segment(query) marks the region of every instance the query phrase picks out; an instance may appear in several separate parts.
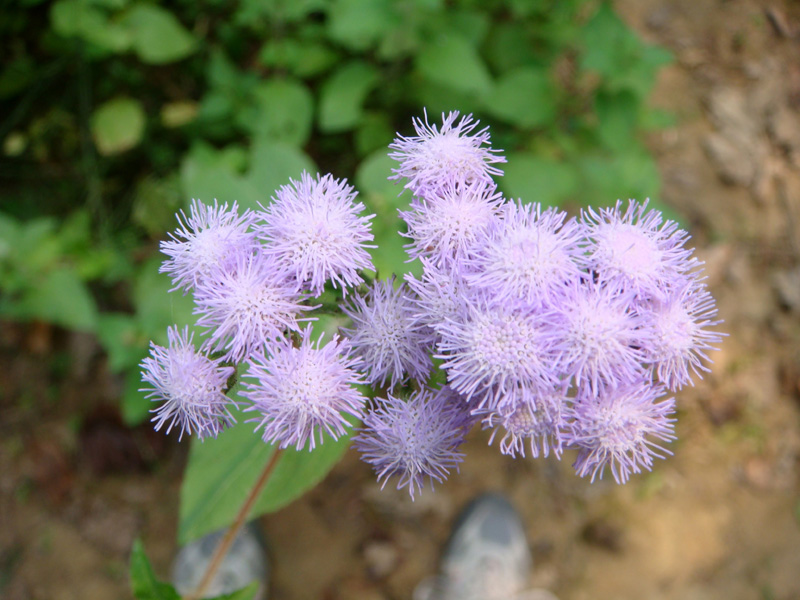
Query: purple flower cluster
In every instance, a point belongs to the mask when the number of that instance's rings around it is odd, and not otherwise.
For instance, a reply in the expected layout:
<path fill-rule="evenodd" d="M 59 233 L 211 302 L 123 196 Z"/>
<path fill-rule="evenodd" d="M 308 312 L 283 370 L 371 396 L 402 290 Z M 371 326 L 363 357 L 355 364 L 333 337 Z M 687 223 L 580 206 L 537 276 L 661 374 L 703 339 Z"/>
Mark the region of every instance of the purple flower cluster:
<path fill-rule="evenodd" d="M 500 452 L 513 456 L 561 454 L 576 449 L 575 472 L 600 479 L 608 467 L 617 483 L 625 483 L 632 474 L 651 469 L 654 459 L 670 453 L 661 445 L 674 439 L 674 398 L 667 396 L 706 371 L 707 354 L 725 335 L 714 331 L 716 308 L 701 275 L 701 264 L 687 247 L 688 233 L 647 205 L 633 200 L 597 211 L 588 209 L 575 219 L 558 209 L 504 200 L 492 181 L 502 157 L 490 146 L 488 130 L 473 133 L 478 123 L 452 112 L 440 128 L 415 120 L 416 137 L 399 137 L 390 147 L 399 166 L 392 175 L 414 194 L 408 210 L 399 211 L 407 226 L 407 254 L 423 264 L 421 279 L 408 275 L 401 286 L 378 282 L 364 298 L 356 297 L 345 310 L 355 325 L 347 334 L 371 371 L 369 382 L 382 388 L 391 372 L 388 400 L 367 417 L 355 444 L 382 479 L 397 473 L 400 487 L 408 486 L 412 496 L 422 476 L 439 482 L 454 463 L 466 423 L 480 421 L 500 443 Z M 439 393 L 428 388 L 428 369 L 420 369 L 430 354 L 446 374 L 448 404 L 420 401 Z M 447 430 L 437 426 L 450 421 L 454 404 L 461 404 L 460 413 L 469 415 Z M 410 383 L 407 401 L 396 390 L 399 383 Z M 408 434 L 412 421 L 420 435 Z M 425 429 L 418 420 L 424 412 Z"/>
<path fill-rule="evenodd" d="M 310 341 L 311 327 L 301 331 L 302 321 L 314 320 L 312 299 L 321 296 L 327 283 L 342 293 L 362 283 L 361 270 L 374 270 L 367 248 L 371 248 L 370 216 L 361 216 L 365 209 L 350 185 L 329 175 L 313 177 L 305 172 L 301 179 L 279 189 L 270 204 L 258 211 L 239 212 L 237 204 L 208 206 L 194 199 L 187 217 L 182 211 L 178 217 L 179 229 L 160 245 L 167 258 L 160 269 L 171 277 L 175 288 L 194 295 L 196 324 L 204 332 L 199 351 L 191 344 L 193 337 L 170 330 L 168 349 L 153 344 L 151 354 L 141 365 L 145 390 L 154 401 L 164 401 L 154 412 L 156 428 L 179 426 L 182 432 L 196 432 L 199 438 L 212 437 L 234 422 L 228 408 L 232 401 L 224 394 L 235 363 L 246 363 L 247 392 L 241 393 L 260 415 L 253 419 L 267 441 L 281 446 L 314 447 L 324 431 L 337 439 L 349 424 L 343 414 L 360 418 L 365 399 L 354 385 L 362 383 L 359 358 L 350 355 L 350 343 L 337 337 L 325 344 Z"/>
<path fill-rule="evenodd" d="M 663 445 L 674 439 L 674 393 L 707 370 L 708 355 L 725 335 L 716 331 L 716 309 L 684 230 L 644 202 L 631 201 L 571 217 L 559 209 L 504 199 L 493 181 L 504 158 L 472 117 L 451 112 L 438 127 L 418 118 L 413 124 L 417 135 L 395 139 L 389 155 L 400 163 L 390 179 L 401 181 L 412 196 L 407 210 L 401 210 L 409 259 L 421 261 L 422 275 L 365 283 L 361 272 L 372 269 L 370 221 L 351 186 L 330 176 L 303 176 L 278 190 L 269 206 L 254 212 L 196 202 L 162 249 L 168 258 L 161 269 L 172 277 L 175 288 L 193 294 L 203 341 L 197 351 L 187 331 L 169 330 L 170 348 L 153 345 L 152 355 L 141 364 L 151 398 L 164 401 L 153 421 L 206 438 L 233 422 L 224 393 L 235 364 L 244 363 L 242 401 L 264 440 L 282 447 L 314 448 L 326 434 L 338 439 L 355 419 L 363 422 L 353 442 L 383 485 L 392 477 L 414 497 L 427 483 L 442 482 L 464 457 L 459 449 L 473 424 L 491 430 L 503 455 L 562 456 L 566 450 L 576 451 L 575 471 L 593 481 L 609 470 L 619 484 L 670 453 Z M 341 297 L 340 311 L 352 323 L 324 345 L 302 321 L 314 320 L 315 302 L 327 288 Z M 370 385 L 375 393 L 368 411 L 360 384 Z"/>

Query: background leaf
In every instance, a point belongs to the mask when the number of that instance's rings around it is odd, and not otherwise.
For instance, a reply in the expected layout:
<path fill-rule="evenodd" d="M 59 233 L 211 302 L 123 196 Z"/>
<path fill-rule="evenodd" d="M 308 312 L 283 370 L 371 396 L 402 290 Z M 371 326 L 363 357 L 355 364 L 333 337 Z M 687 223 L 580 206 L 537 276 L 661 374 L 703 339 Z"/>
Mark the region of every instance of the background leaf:
<path fill-rule="evenodd" d="M 110 155 L 122 153 L 138 145 L 142 138 L 145 125 L 145 114 L 140 102 L 131 98 L 116 98 L 105 103 L 94 111 L 91 121 L 91 129 L 99 154 Z"/>
<path fill-rule="evenodd" d="M 527 67 L 520 67 L 502 76 L 484 102 L 487 112 L 500 119 L 523 128 L 532 128 L 549 124 L 556 117 L 556 89 L 546 70 Z"/>
<path fill-rule="evenodd" d="M 351 61 L 340 68 L 331 75 L 322 86 L 320 93 L 319 125 L 321 130 L 327 132 L 336 132 L 348 130 L 359 124 L 361 120 L 364 100 L 377 81 L 379 76 L 376 69 L 363 61 Z"/>
<path fill-rule="evenodd" d="M 504 175 L 499 181 L 500 187 L 508 198 L 520 199 L 525 203 L 539 202 L 544 206 L 558 206 L 577 191 L 578 175 L 575 169 L 570 164 L 552 159 L 548 159 L 532 153 L 514 153 L 508 155 L 508 162 L 504 167 Z"/>
<path fill-rule="evenodd" d="M 475 48 L 466 40 L 460 36 L 449 34 L 429 42 L 422 50 L 416 58 L 416 67 L 421 75 L 431 81 L 454 90 L 477 96 L 484 95 L 491 91 L 492 81 L 489 71 Z"/>
<path fill-rule="evenodd" d="M 20 312 L 19 316 L 28 319 L 34 318 L 53 323 L 69 329 L 91 332 L 95 330 L 97 319 L 97 310 L 94 300 L 87 287 L 72 268 L 61 267 L 47 273 L 37 285 L 30 287 L 25 295 L 21 298 L 17 307 Z"/>
<path fill-rule="evenodd" d="M 143 62 L 153 64 L 163 64 L 173 62 L 185 58 L 194 52 L 197 46 L 197 41 L 172 13 L 166 9 L 154 4 L 137 3 L 126 13 L 123 23 L 130 31 L 132 38 L 132 47 Z"/>
<path fill-rule="evenodd" d="M 247 179 L 248 183 L 257 191 L 262 203 L 266 205 L 277 188 L 288 184 L 290 179 L 298 180 L 303 171 L 307 171 L 314 177 L 317 173 L 317 168 L 313 161 L 303 152 L 292 146 L 269 140 L 261 139 L 256 141 L 252 150 L 250 167 Z"/>
<path fill-rule="evenodd" d="M 302 146 L 307 142 L 311 131 L 313 116 L 313 98 L 306 86 L 297 80 L 274 78 L 258 85 L 254 91 L 255 103 L 249 126 L 255 136 L 295 146 Z"/>

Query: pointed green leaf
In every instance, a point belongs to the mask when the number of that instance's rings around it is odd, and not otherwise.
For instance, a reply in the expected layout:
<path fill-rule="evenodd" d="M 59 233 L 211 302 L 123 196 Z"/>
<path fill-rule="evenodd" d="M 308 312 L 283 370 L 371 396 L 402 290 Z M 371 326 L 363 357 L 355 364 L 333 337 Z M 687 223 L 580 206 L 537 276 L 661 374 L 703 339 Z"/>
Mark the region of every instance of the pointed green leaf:
<path fill-rule="evenodd" d="M 210 532 L 230 525 L 274 451 L 273 446 L 266 444 L 255 430 L 253 424 L 244 422 L 249 415 L 235 412 L 238 424 L 224 431 L 216 438 L 198 442 L 193 439 L 181 492 L 180 517 L 178 537 L 181 544 Z M 326 435 L 324 441 L 312 451 L 297 451 L 292 448 L 284 450 L 269 480 L 248 517 L 252 519 L 262 514 L 275 511 L 288 504 L 318 483 L 339 460 L 350 443 L 347 435 L 335 441 Z"/>
<path fill-rule="evenodd" d="M 136 600 L 180 600 L 180 596 L 172 585 L 158 581 L 146 555 L 141 540 L 138 539 L 134 541 L 130 559 L 130 578 L 132 591 Z"/>
<path fill-rule="evenodd" d="M 19 304 L 19 309 L 23 318 L 36 318 L 56 324 L 69 329 L 91 332 L 95 330 L 97 319 L 97 309 L 93 298 L 87 287 L 72 268 L 62 267 L 47 273 L 41 282 L 29 288 Z"/>

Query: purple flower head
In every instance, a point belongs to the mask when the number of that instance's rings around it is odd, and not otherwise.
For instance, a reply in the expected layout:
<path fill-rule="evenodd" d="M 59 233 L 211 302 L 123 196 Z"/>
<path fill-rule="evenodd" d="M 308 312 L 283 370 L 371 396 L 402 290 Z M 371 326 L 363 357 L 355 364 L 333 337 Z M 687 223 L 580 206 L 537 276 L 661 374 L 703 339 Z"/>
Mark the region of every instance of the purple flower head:
<path fill-rule="evenodd" d="M 566 213 L 553 208 L 542 211 L 541 204 L 508 203 L 491 236 L 470 262 L 471 272 L 465 276 L 469 283 L 484 289 L 491 290 L 493 295 L 500 300 L 524 299 L 528 303 L 540 304 L 544 301 L 552 302 L 563 290 L 566 283 L 579 277 L 581 272 L 578 261 L 582 251 L 579 246 L 584 231 L 573 218 L 565 223 Z"/>
<path fill-rule="evenodd" d="M 399 476 L 397 489 L 407 487 L 413 501 L 416 492 L 421 490 L 427 478 L 433 487 L 434 480 L 440 483 L 446 479 L 451 469 L 457 469 L 464 456 L 458 449 L 473 422 L 463 400 L 446 387 L 435 391 L 425 388 L 418 391 L 406 400 L 390 395 L 365 417 L 362 430 L 354 439 L 355 448 L 362 453 L 362 460 L 371 464 L 384 486 L 390 477 Z"/>
<path fill-rule="evenodd" d="M 407 137 L 399 136 L 388 147 L 395 151 L 388 155 L 401 164 L 390 179 L 406 179 L 405 188 L 410 189 L 415 196 L 429 198 L 435 197 L 445 182 L 468 185 L 476 181 L 491 182 L 491 175 L 502 175 L 502 171 L 492 164 L 506 162 L 505 158 L 497 155 L 497 151 L 488 146 L 491 140 L 487 127 L 473 134 L 478 122 L 473 120 L 471 115 L 464 116 L 459 120 L 459 112 L 455 111 L 443 116 L 442 128 L 429 124 L 425 113 L 424 119 L 413 120 L 416 136 Z"/>
<path fill-rule="evenodd" d="M 139 390 L 147 393 L 147 397 L 154 401 L 163 401 L 162 405 L 152 411 L 155 415 L 152 420 L 157 432 L 167 423 L 167 434 L 175 426 L 180 428 L 180 440 L 184 433 L 195 433 L 201 441 L 208 437 L 216 437 L 221 430 L 235 422 L 228 409 L 229 400 L 223 391 L 234 369 L 219 363 L 196 351 L 193 342 L 193 336 L 186 327 L 181 331 L 171 326 L 168 330 L 168 348 L 151 343 L 150 355 L 141 362 L 143 382 L 152 386 Z"/>
<path fill-rule="evenodd" d="M 550 314 L 545 311 L 531 311 L 523 306 L 493 304 L 484 301 L 470 304 L 468 318 L 458 321 L 446 321 L 439 326 L 438 331 L 441 336 L 436 357 L 443 360 L 442 366 L 447 372 L 449 385 L 469 399 L 482 392 L 491 392 L 483 397 L 478 407 L 494 408 L 498 400 L 508 391 L 517 387 L 537 388 L 551 386 L 559 381 L 559 373 L 553 369 L 559 330 L 553 328 Z"/>
<path fill-rule="evenodd" d="M 415 317 L 433 329 L 444 321 L 451 320 L 459 321 L 463 318 L 471 292 L 458 271 L 433 266 L 427 259 L 422 258 L 423 272 L 421 281 L 417 279 L 410 273 L 405 274 L 405 280 L 412 293 L 408 298 L 416 307 Z"/>
<path fill-rule="evenodd" d="M 564 440 L 565 445 L 579 450 L 574 466 L 578 475 L 584 477 L 590 474 L 592 483 L 598 475 L 602 479 L 606 467 L 610 467 L 613 476 L 617 483 L 625 483 L 631 474 L 651 469 L 654 458 L 663 458 L 671 452 L 658 443 L 674 440 L 674 418 L 669 417 L 675 410 L 674 398 L 669 398 L 657 401 L 665 392 L 664 387 L 645 381 L 614 388 L 602 388 L 597 395 L 585 388 L 567 412 L 567 423 Z"/>
<path fill-rule="evenodd" d="M 490 226 L 497 218 L 499 208 L 503 201 L 502 195 L 496 191 L 493 183 L 482 180 L 477 180 L 469 185 L 449 183 L 442 188 L 440 195 L 423 199 L 415 198 L 411 204 L 411 210 L 398 212 L 407 224 L 408 232 L 402 235 L 411 239 L 411 243 L 405 246 L 411 259 L 428 256 L 436 266 L 458 263 L 466 257 L 470 249 L 485 236 Z"/>
<path fill-rule="evenodd" d="M 556 457 L 560 458 L 563 448 L 561 429 L 563 422 L 562 414 L 568 400 L 564 392 L 564 386 L 559 386 L 558 391 L 536 392 L 520 387 L 511 394 L 516 397 L 511 401 L 504 402 L 482 419 L 484 429 L 494 428 L 489 441 L 490 446 L 502 427 L 503 435 L 500 441 L 501 453 L 515 458 L 518 454 L 525 458 L 525 446 L 529 445 L 533 457 L 538 458 L 540 453 L 546 458 L 552 451 Z"/>
<path fill-rule="evenodd" d="M 702 361 L 711 362 L 706 351 L 713 350 L 725 334 L 707 329 L 717 325 L 722 321 L 712 320 L 717 314 L 714 299 L 703 284 L 688 282 L 676 289 L 667 300 L 652 300 L 643 311 L 648 322 L 654 333 L 652 341 L 647 346 L 647 361 L 653 363 L 659 380 L 670 390 L 674 391 L 687 384 L 692 383 L 692 373 L 702 378 L 702 371 L 709 371 Z"/>
<path fill-rule="evenodd" d="M 625 293 L 615 287 L 585 280 L 571 286 L 568 294 L 558 308 L 563 329 L 564 345 L 560 359 L 560 368 L 568 375 L 573 377 L 577 386 L 589 385 L 596 392 L 601 385 L 615 385 L 621 382 L 630 381 L 641 375 L 644 350 L 651 342 L 649 330 L 644 327 L 644 320 L 638 312 L 634 296 L 629 292 Z"/>
<path fill-rule="evenodd" d="M 409 297 L 409 291 L 403 283 L 395 290 L 394 278 L 384 281 L 376 281 L 365 297 L 355 296 L 341 308 L 353 321 L 353 328 L 342 330 L 351 340 L 355 353 L 363 358 L 368 384 L 384 387 L 388 378 L 390 390 L 409 377 L 424 382 L 433 366 L 429 354 L 433 341 L 431 331 L 414 316 L 416 309 Z"/>
<path fill-rule="evenodd" d="M 224 351 L 226 359 L 236 362 L 241 361 L 270 341 L 283 337 L 288 330 L 298 330 L 297 316 L 309 308 L 300 304 L 301 299 L 294 286 L 289 283 L 281 272 L 261 254 L 254 254 L 246 258 L 241 257 L 232 271 L 219 271 L 198 287 L 195 293 L 195 314 L 199 315 L 197 325 L 211 330 L 204 347 L 212 351 Z"/>
<path fill-rule="evenodd" d="M 239 216 L 237 202 L 229 209 L 227 203 L 219 207 L 215 199 L 213 208 L 195 199 L 191 205 L 188 219 L 182 210 L 178 216 L 179 227 L 175 233 L 170 233 L 171 240 L 161 242 L 160 250 L 169 257 L 158 270 L 171 276 L 175 289 L 191 290 L 214 271 L 219 269 L 226 270 L 234 267 L 239 257 L 251 254 L 255 249 L 257 244 L 255 234 L 248 230 L 255 218 L 250 210 Z"/>
<path fill-rule="evenodd" d="M 355 202 L 356 192 L 343 180 L 334 179 L 331 175 L 312 177 L 304 171 L 299 181 L 292 180 L 277 191 L 274 200 L 260 214 L 263 221 L 259 231 L 266 243 L 264 255 L 279 262 L 317 297 L 322 293 L 326 280 L 343 288 L 358 285 L 363 281 L 358 272 L 361 268 L 375 270 L 366 248 L 376 247 L 367 243 L 374 239 L 370 230 L 372 215 L 358 216 L 366 209 L 361 202 Z"/>
<path fill-rule="evenodd" d="M 665 286 L 671 285 L 673 281 L 698 268 L 700 263 L 684 245 L 689 237 L 687 232 L 678 228 L 678 224 L 670 220 L 664 221 L 660 211 L 654 210 L 647 211 L 647 201 L 641 204 L 631 199 L 624 213 L 619 200 L 614 208 L 601 210 L 597 213 L 590 209 L 583 213 L 583 220 L 587 228 L 587 236 L 591 241 L 587 248 L 588 253 L 587 260 L 588 267 L 598 275 L 601 281 L 618 283 L 642 296 L 661 296 Z"/>
<path fill-rule="evenodd" d="M 350 343 L 335 336 L 324 347 L 320 338 L 315 344 L 310 338 L 313 329 L 309 326 L 302 332 L 300 347 L 294 347 L 287 338 L 270 345 L 268 355 L 258 351 L 251 356 L 250 365 L 245 377 L 256 381 L 243 383 L 246 390 L 240 394 L 252 401 L 253 405 L 245 410 L 258 412 L 259 416 L 249 421 L 257 423 L 256 431 L 263 429 L 262 436 L 265 442 L 278 444 L 280 448 L 294 446 L 299 451 L 307 446 L 313 451 L 317 442 L 323 443 L 323 432 L 327 432 L 333 439 L 338 439 L 349 425 L 345 415 L 361 418 L 365 399 L 355 386 L 364 383 L 358 370 L 361 360 L 350 356 Z"/>

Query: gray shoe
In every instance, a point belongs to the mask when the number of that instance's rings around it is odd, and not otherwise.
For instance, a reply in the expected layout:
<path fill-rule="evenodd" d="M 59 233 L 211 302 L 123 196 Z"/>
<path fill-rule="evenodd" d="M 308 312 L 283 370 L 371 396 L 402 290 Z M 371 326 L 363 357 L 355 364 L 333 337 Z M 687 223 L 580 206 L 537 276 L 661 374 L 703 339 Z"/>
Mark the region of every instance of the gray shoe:
<path fill-rule="evenodd" d="M 254 600 L 266 600 L 267 596 L 268 564 L 266 554 L 255 524 L 250 523 L 243 527 L 231 546 L 204 597 L 208 598 L 236 591 L 257 580 L 262 584 Z M 207 535 L 191 542 L 180 550 L 173 565 L 172 581 L 178 592 L 183 596 L 195 590 L 199 584 L 218 544 L 224 535 L 225 529 Z"/>
<path fill-rule="evenodd" d="M 459 518 L 442 559 L 441 575 L 422 582 L 414 592 L 414 600 L 523 600 L 558 600 L 548 591 L 527 589 L 532 561 L 521 519 L 511 504 L 502 496 L 495 494 L 485 494 L 472 501 Z"/>

